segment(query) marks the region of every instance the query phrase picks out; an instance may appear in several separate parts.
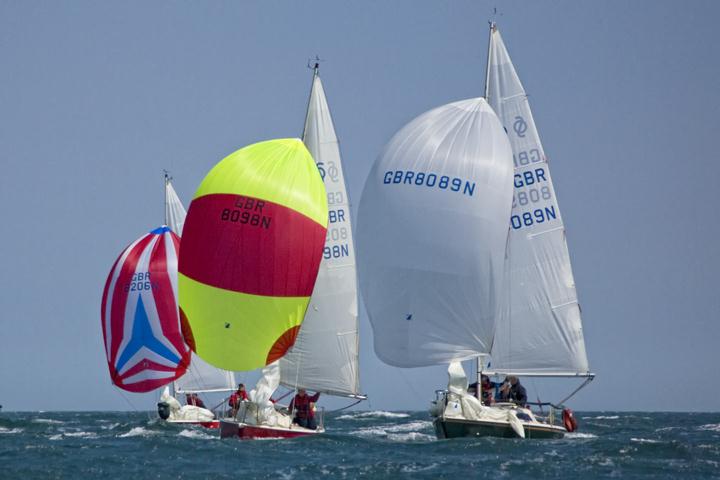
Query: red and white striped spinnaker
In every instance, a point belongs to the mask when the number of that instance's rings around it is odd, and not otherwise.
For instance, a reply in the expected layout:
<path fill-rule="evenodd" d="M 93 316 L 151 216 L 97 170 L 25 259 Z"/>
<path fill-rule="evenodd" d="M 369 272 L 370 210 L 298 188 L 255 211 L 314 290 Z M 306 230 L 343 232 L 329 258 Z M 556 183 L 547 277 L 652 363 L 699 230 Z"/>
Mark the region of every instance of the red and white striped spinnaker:
<path fill-rule="evenodd" d="M 148 392 L 171 382 L 184 374 L 190 361 L 191 352 L 184 341 L 180 324 L 177 302 L 177 278 L 179 239 L 168 227 L 164 226 L 154 230 L 138 239 L 124 250 L 114 264 L 107 279 L 102 300 L 102 324 L 109 371 L 113 383 L 122 389 L 133 392 Z"/>

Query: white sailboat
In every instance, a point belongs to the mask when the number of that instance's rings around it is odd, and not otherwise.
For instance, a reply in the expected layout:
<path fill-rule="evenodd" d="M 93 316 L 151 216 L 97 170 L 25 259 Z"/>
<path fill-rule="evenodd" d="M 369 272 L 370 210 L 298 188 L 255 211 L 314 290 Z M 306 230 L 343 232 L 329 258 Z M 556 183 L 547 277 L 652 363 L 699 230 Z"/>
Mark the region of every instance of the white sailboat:
<path fill-rule="evenodd" d="M 502 309 L 499 315 L 490 357 L 478 357 L 477 380 L 480 384 L 480 374 L 533 377 L 568 377 L 585 379 L 584 383 L 557 404 L 561 405 L 595 377 L 589 368 L 582 329 L 581 314 L 574 281 L 564 227 L 547 161 L 525 92 L 496 25 L 491 22 L 486 78 L 485 97 L 503 123 L 513 150 L 514 177 L 514 191 L 506 265 L 506 285 Z M 570 410 L 563 407 L 563 426 L 566 431 L 573 431 L 577 426 Z M 550 437 L 565 433 L 552 431 Z"/>
<path fill-rule="evenodd" d="M 449 363 L 449 389 L 441 391 L 431 410 L 437 437 L 485 436 L 558 437 L 575 427 L 570 411 L 565 411 L 565 426 L 556 425 L 554 415 L 547 419 L 538 418 L 530 409 L 511 403 L 486 405 L 467 392 L 468 382 L 459 361 L 478 358 L 478 382 L 484 361 L 491 358 L 486 373 L 521 375 L 563 375 L 593 378 L 588 370 L 577 302 L 564 233 L 545 159 L 525 96 L 495 25 L 491 30 L 486 98 L 500 116 L 500 120 L 483 98 L 443 106 L 419 116 L 394 136 L 372 169 L 363 193 L 358 216 L 358 251 L 368 261 L 360 266 L 361 287 L 375 335 L 375 351 L 384 362 L 404 368 Z"/>
<path fill-rule="evenodd" d="M 158 404 L 159 414 L 171 423 L 184 424 L 199 424 L 208 428 L 219 428 L 219 421 L 211 410 L 193 405 L 181 405 L 177 398 L 186 395 L 229 392 L 235 389 L 235 378 L 233 372 L 220 369 L 208 364 L 193 352 L 191 356 L 191 361 L 186 373 L 172 384 L 172 391 L 167 387 L 163 391 Z M 172 185 L 170 177 L 165 173 L 165 224 L 180 237 L 186 216 L 186 211 Z"/>
<path fill-rule="evenodd" d="M 244 421 L 255 415 L 251 425 L 243 427 L 229 424 L 223 435 L 250 438 L 274 436 L 284 438 L 325 432 L 324 418 L 320 409 L 318 429 L 308 430 L 289 423 L 292 411 L 285 418 L 266 403 L 280 384 L 292 390 L 303 389 L 330 395 L 361 400 L 366 398 L 360 391 L 358 362 L 359 358 L 356 268 L 349 205 L 338 141 L 316 62 L 313 69 L 313 77 L 302 140 L 317 164 L 327 192 L 329 219 L 322 259 L 309 305 L 301 328 L 291 350 L 273 366 L 266 367 L 255 394 L 257 398 L 240 411 L 238 416 Z M 269 418 L 269 422 L 257 421 L 257 418 Z"/>

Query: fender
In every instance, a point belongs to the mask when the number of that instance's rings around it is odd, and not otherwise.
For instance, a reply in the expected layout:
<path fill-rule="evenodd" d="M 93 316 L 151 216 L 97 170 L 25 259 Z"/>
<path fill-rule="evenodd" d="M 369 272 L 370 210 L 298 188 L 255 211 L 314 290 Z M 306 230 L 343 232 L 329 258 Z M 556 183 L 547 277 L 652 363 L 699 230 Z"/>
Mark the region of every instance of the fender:
<path fill-rule="evenodd" d="M 562 416 L 563 424 L 565 428 L 568 432 L 574 432 L 577 428 L 577 422 L 571 409 L 565 408 L 562 412 Z"/>

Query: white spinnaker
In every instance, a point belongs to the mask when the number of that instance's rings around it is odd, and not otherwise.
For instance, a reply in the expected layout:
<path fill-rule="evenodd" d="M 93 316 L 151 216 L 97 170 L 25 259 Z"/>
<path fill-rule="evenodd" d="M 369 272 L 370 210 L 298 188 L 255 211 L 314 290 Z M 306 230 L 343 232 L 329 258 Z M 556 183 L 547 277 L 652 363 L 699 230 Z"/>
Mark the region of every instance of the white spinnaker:
<path fill-rule="evenodd" d="M 230 391 L 235 389 L 235 382 L 234 373 L 220 369 L 210 365 L 194 353 L 192 353 L 190 365 L 185 375 L 175 381 L 175 391 L 179 393 L 196 392 Z M 165 199 L 165 224 L 180 237 L 185 220 L 186 211 L 174 189 L 169 178 L 166 178 Z"/>
<path fill-rule="evenodd" d="M 550 375 L 577 375 L 589 373 L 578 302 L 564 230 L 547 162 L 536 128 L 525 91 L 518 77 L 499 32 L 494 27 L 491 32 L 488 65 L 487 99 L 505 127 L 512 146 L 515 170 L 514 175 L 514 192 L 507 265 L 507 286 L 503 312 L 499 319 L 488 370 L 503 373 Z"/>
<path fill-rule="evenodd" d="M 358 351 L 357 288 L 354 245 L 352 236 L 349 205 L 338 143 L 322 83 L 316 72 L 314 76 L 305 124 L 303 140 L 318 166 L 323 178 L 327 192 L 330 215 L 323 257 L 308 309 L 299 334 L 291 351 L 279 361 L 282 385 L 292 388 L 302 388 L 342 396 L 359 396 Z"/>
<path fill-rule="evenodd" d="M 358 267 L 361 290 L 373 329 L 375 352 L 382 361 L 393 366 L 412 367 L 449 363 L 487 354 L 491 347 L 499 305 L 497 298 L 503 284 L 504 262 L 512 197 L 512 156 L 507 137 L 497 117 L 483 98 L 475 98 L 445 105 L 420 115 L 400 130 L 391 140 L 374 164 L 365 185 L 359 208 L 356 235 L 359 259 Z"/>

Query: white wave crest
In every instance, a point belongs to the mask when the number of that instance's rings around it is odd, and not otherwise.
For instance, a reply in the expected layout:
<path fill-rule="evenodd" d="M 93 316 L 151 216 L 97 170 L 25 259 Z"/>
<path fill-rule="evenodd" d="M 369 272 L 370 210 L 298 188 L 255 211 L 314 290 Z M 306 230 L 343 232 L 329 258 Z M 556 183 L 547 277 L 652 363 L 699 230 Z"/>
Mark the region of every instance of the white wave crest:
<path fill-rule="evenodd" d="M 597 420 L 615 420 L 621 418 L 617 415 L 607 416 L 600 415 L 602 416 L 594 416 L 580 417 L 584 420 L 594 419 Z"/>
<path fill-rule="evenodd" d="M 432 463 L 432 464 L 424 466 L 416 465 L 407 465 L 402 467 L 401 470 L 404 473 L 416 473 L 430 470 L 434 469 L 440 465 L 436 463 Z"/>
<path fill-rule="evenodd" d="M 359 412 L 351 414 L 341 415 L 338 419 L 352 420 L 359 419 L 382 418 L 406 418 L 410 415 L 406 413 L 383 411 L 370 411 L 368 412 Z"/>
<path fill-rule="evenodd" d="M 38 418 L 36 418 L 31 420 L 32 423 L 53 424 L 62 424 L 65 422 L 61 421 L 52 419 Z"/>
<path fill-rule="evenodd" d="M 119 435 L 117 436 L 121 438 L 141 436 L 145 437 L 158 434 L 160 432 L 147 430 L 143 427 L 134 427 L 128 432 Z"/>
<path fill-rule="evenodd" d="M 597 436 L 593 434 L 588 433 L 576 432 L 571 432 L 573 433 L 568 433 L 566 434 L 566 438 L 580 439 L 584 439 L 597 438 Z"/>
<path fill-rule="evenodd" d="M 81 438 L 96 438 L 97 434 L 93 432 L 77 431 L 79 432 L 64 432 L 62 435 L 66 437 Z"/>
<path fill-rule="evenodd" d="M 65 432 L 56 434 L 47 438 L 52 441 L 56 441 L 61 440 L 65 438 L 97 438 L 97 434 L 93 432 L 78 431 L 80 432 Z"/>
<path fill-rule="evenodd" d="M 386 438 L 393 441 L 405 442 L 406 441 L 427 441 L 434 440 L 434 436 L 421 431 L 427 429 L 433 424 L 429 421 L 416 421 L 402 424 L 390 425 L 383 425 L 363 428 L 349 433 L 364 437 L 377 437 Z"/>
<path fill-rule="evenodd" d="M 720 432 L 720 424 L 707 424 L 699 427 L 698 426 L 698 430 L 711 431 L 716 432 Z"/>
<path fill-rule="evenodd" d="M 4 427 L 0 427 L 0 434 L 16 434 L 21 433 L 25 430 L 21 428 L 15 428 L 9 429 Z"/>
<path fill-rule="evenodd" d="M 185 429 L 178 433 L 178 436 L 187 438 L 200 439 L 209 439 L 214 440 L 220 437 L 210 435 L 206 433 L 201 432 L 201 431 Z"/>
<path fill-rule="evenodd" d="M 101 429 L 108 430 L 112 430 L 117 427 L 120 426 L 120 423 L 113 423 L 109 425 L 103 425 L 102 424 Z"/>
<path fill-rule="evenodd" d="M 634 437 L 629 440 L 632 442 L 649 444 L 653 444 L 662 443 L 658 440 L 649 439 L 641 438 L 636 438 Z"/>
<path fill-rule="evenodd" d="M 435 441 L 435 436 L 421 433 L 419 432 L 408 432 L 410 433 L 398 434 L 391 434 L 387 435 L 387 439 L 396 442 L 430 442 Z"/>
<path fill-rule="evenodd" d="M 432 427 L 432 421 L 415 421 L 411 422 L 384 427 L 387 432 L 409 432 L 422 430 L 428 428 Z"/>

